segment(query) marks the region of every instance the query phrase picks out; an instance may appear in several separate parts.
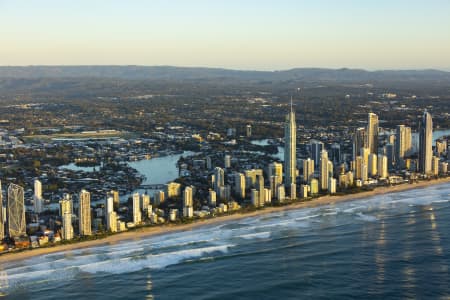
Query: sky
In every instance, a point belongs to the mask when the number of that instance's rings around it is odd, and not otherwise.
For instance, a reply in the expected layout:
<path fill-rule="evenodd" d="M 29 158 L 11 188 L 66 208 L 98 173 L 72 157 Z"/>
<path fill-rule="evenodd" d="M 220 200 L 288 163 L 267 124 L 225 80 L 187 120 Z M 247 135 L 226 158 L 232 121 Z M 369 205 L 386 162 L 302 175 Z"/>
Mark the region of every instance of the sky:
<path fill-rule="evenodd" d="M 202 0 L 29 0 L 0 0 L 0 65 L 162 65 L 216 67 L 252 70 L 280 70 L 298 67 L 361 68 L 370 70 L 391 69 L 434 69 L 450 70 L 450 1 L 446 0 Z"/>

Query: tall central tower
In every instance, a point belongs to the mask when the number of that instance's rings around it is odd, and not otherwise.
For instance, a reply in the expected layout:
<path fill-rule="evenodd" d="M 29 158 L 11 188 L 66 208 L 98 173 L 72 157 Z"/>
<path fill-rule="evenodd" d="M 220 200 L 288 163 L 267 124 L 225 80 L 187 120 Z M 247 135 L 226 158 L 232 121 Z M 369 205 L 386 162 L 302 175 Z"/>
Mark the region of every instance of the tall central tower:
<path fill-rule="evenodd" d="M 373 113 L 369 113 L 368 115 L 368 119 L 367 130 L 366 129 L 367 135 L 367 146 L 369 149 L 370 153 L 378 154 L 378 132 L 379 122 L 378 117 L 377 115 Z"/>
<path fill-rule="evenodd" d="M 419 139 L 419 171 L 424 174 L 430 174 L 432 171 L 432 154 L 433 156 L 432 149 L 432 135 L 433 127 L 431 114 L 425 111 L 423 115 L 422 119 L 419 125 L 420 126 Z"/>
<path fill-rule="evenodd" d="M 285 147 L 284 158 L 285 180 L 285 186 L 290 187 L 292 183 L 296 184 L 296 128 L 295 113 L 293 109 L 292 102 L 291 98 L 291 103 L 290 112 L 286 115 L 285 124 Z"/>

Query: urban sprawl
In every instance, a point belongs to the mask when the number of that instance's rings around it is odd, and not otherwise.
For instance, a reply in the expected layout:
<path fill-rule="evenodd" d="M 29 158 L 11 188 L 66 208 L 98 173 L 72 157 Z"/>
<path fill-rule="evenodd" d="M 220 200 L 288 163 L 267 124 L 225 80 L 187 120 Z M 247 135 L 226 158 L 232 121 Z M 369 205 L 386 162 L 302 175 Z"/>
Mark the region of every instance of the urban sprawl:
<path fill-rule="evenodd" d="M 108 149 L 97 149 L 105 158 L 99 170 L 90 174 L 90 178 L 81 172 L 59 170 L 57 174 L 38 161 L 32 162 L 42 171 L 34 179 L 34 189 L 30 192 L 12 178 L 7 179 L 6 197 L 1 192 L 0 227 L 0 250 L 4 252 L 73 242 L 104 237 L 104 236 L 145 226 L 156 226 L 161 224 L 190 222 L 197 219 L 252 210 L 266 206 L 285 205 L 298 201 L 310 201 L 322 195 L 354 193 L 380 186 L 409 183 L 448 175 L 449 150 L 446 136 L 433 141 L 432 115 L 425 110 L 419 122 L 418 145 L 414 144 L 412 128 L 402 125 L 389 129 L 379 127 L 378 115 L 369 112 L 366 127 L 357 128 L 353 134 L 351 153 L 343 153 L 340 143 L 326 144 L 317 140 L 310 140 L 305 147 L 308 158 L 297 154 L 297 133 L 296 116 L 292 102 L 284 124 L 284 139 L 269 140 L 269 146 L 284 146 L 284 162 L 260 151 L 225 150 L 220 152 L 212 152 L 206 140 L 221 139 L 217 134 L 211 133 L 207 137 L 195 134 L 186 138 L 201 145 L 201 152 L 193 152 L 187 157 L 181 157 L 177 164 L 180 177 L 172 182 L 146 187 L 153 190 L 151 194 L 135 192 L 127 199 L 123 199 L 124 195 L 142 186 L 143 176 L 127 165 L 107 158 L 111 152 L 133 154 L 134 159 L 153 159 L 139 147 L 107 138 L 116 131 L 95 133 L 107 136 L 89 141 L 97 146 L 108 145 Z M 65 189 L 58 189 L 59 193 L 46 193 L 52 199 L 46 199 L 43 187 L 55 189 L 50 178 L 57 176 L 65 178 Z M 89 163 L 91 149 L 80 139 L 84 156 L 78 163 Z M 252 141 L 252 125 L 247 125 L 243 130 L 242 140 Z M 7 139 L 9 143 L 20 149 L 21 141 L 13 136 L 4 135 L 3 142 Z M 177 152 L 167 146 L 167 151 L 160 151 L 161 156 Z M 151 146 L 153 140 L 145 140 L 135 144 Z M 227 136 L 234 136 L 236 129 L 230 128 L 227 132 Z M 222 143 L 232 145 L 236 143 L 235 138 Z M 52 209 L 50 203 L 58 203 L 58 209 Z M 165 135 L 166 144 L 170 146 L 171 140 Z M 102 188 L 97 188 L 100 181 Z"/>

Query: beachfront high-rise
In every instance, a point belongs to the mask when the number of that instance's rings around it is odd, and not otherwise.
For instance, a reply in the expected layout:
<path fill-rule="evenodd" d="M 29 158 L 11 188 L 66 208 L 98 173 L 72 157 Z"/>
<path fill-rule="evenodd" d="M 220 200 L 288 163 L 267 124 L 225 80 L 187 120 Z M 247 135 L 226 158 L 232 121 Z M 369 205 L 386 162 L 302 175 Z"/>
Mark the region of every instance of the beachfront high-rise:
<path fill-rule="evenodd" d="M 42 183 L 37 179 L 35 179 L 34 184 L 34 194 L 33 198 L 34 204 L 34 212 L 39 214 L 40 213 L 42 212 L 42 201 L 43 203 L 42 194 Z"/>
<path fill-rule="evenodd" d="M 268 165 L 268 175 L 269 179 L 273 176 L 277 177 L 276 178 L 275 182 L 277 187 L 277 185 L 282 183 L 283 164 L 277 162 L 273 162 Z"/>
<path fill-rule="evenodd" d="M 92 234 L 91 223 L 91 208 L 90 193 L 84 189 L 80 191 L 79 198 L 79 234 L 83 236 L 87 236 Z"/>
<path fill-rule="evenodd" d="M 140 224 L 142 220 L 142 216 L 140 202 L 140 194 L 136 192 L 137 193 L 134 193 L 132 198 L 133 208 L 133 222 L 135 225 Z"/>
<path fill-rule="evenodd" d="M 405 155 L 408 155 L 411 150 L 412 143 L 412 139 L 411 128 L 404 125 L 397 125 L 396 129 L 395 142 L 395 161 L 398 169 L 400 167 L 402 168 L 404 165 L 404 159 Z"/>
<path fill-rule="evenodd" d="M 310 182 L 314 175 L 314 161 L 309 158 L 304 160 L 303 161 L 303 180 L 308 183 Z"/>
<path fill-rule="evenodd" d="M 65 240 L 69 240 L 73 239 L 74 235 L 72 223 L 72 215 L 70 212 L 66 212 L 63 214 L 62 223 L 62 238 Z"/>
<path fill-rule="evenodd" d="M 388 176 L 388 159 L 386 155 L 379 154 L 378 157 L 377 162 L 378 160 L 378 175 L 380 179 L 386 179 Z"/>
<path fill-rule="evenodd" d="M 246 195 L 245 193 L 246 191 L 246 179 L 244 174 L 240 173 L 235 173 L 235 195 L 239 197 L 240 199 L 244 199 Z"/>
<path fill-rule="evenodd" d="M 285 180 L 285 186 L 290 187 L 292 183 L 296 183 L 296 128 L 295 113 L 293 109 L 292 102 L 291 98 L 291 105 L 289 113 L 286 115 L 285 124 L 285 141 L 284 158 Z"/>
<path fill-rule="evenodd" d="M 106 211 L 105 215 L 106 219 L 106 227 L 108 231 L 113 232 L 117 232 L 117 214 L 114 210 L 114 197 L 109 194 L 108 195 L 106 199 Z"/>
<path fill-rule="evenodd" d="M 65 194 L 63 199 L 59 201 L 60 213 L 60 215 L 62 219 L 62 237 L 64 240 L 68 240 L 73 239 L 73 235 L 74 235 L 73 231 L 72 220 L 72 207 L 73 207 L 71 198 L 70 194 Z"/>
<path fill-rule="evenodd" d="M 264 186 L 264 179 L 263 175 L 257 175 L 256 180 L 256 187 L 258 191 L 259 201 L 259 205 L 257 206 L 264 206 L 265 199 Z"/>
<path fill-rule="evenodd" d="M 220 194 L 220 188 L 224 186 L 225 178 L 225 173 L 223 169 L 219 167 L 215 167 L 214 172 L 212 183 L 213 183 L 213 188 L 216 193 Z"/>
<path fill-rule="evenodd" d="M 184 189 L 183 194 L 183 216 L 185 217 L 192 218 L 193 216 L 193 188 L 189 186 L 188 186 Z"/>
<path fill-rule="evenodd" d="M 316 168 L 318 168 L 320 163 L 320 160 L 321 152 L 324 148 L 325 150 L 324 143 L 316 140 L 312 140 L 310 141 L 311 155 L 312 159 L 314 162 Z"/>
<path fill-rule="evenodd" d="M 26 234 L 25 206 L 24 203 L 24 190 L 21 186 L 14 184 L 10 184 L 8 187 L 7 212 L 7 229 L 9 237 L 16 237 L 25 236 Z"/>
<path fill-rule="evenodd" d="M 432 170 L 432 158 L 433 154 L 432 149 L 432 144 L 433 140 L 432 137 L 432 133 L 433 127 L 431 114 L 425 111 L 420 121 L 419 128 L 419 171 L 423 174 L 431 174 Z"/>
<path fill-rule="evenodd" d="M 378 117 L 377 115 L 373 113 L 369 113 L 368 115 L 367 134 L 367 148 L 369 148 L 369 153 L 379 154 L 378 153 L 378 130 L 379 124 Z"/>
<path fill-rule="evenodd" d="M 322 190 L 328 190 L 329 176 L 328 152 L 326 150 L 322 150 L 321 152 L 320 165 L 320 186 Z"/>
<path fill-rule="evenodd" d="M 355 161 L 357 156 L 361 156 L 361 149 L 367 147 L 366 128 L 362 127 L 356 129 L 353 138 L 353 149 L 352 157 Z"/>

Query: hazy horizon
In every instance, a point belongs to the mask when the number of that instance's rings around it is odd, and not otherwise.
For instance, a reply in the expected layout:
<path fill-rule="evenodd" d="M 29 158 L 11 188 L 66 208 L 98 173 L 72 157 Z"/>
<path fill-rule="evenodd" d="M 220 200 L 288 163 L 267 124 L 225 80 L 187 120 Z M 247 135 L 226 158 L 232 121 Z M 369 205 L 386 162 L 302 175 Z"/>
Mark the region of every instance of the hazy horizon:
<path fill-rule="evenodd" d="M 180 68 L 188 68 L 211 69 L 220 69 L 233 71 L 266 72 L 279 72 L 292 70 L 297 69 L 311 69 L 338 70 L 343 69 L 356 70 L 360 70 L 369 72 L 390 71 L 426 71 L 430 70 L 435 71 L 450 72 L 450 68 L 447 69 L 443 68 L 426 68 L 428 67 L 414 69 L 410 68 L 395 68 L 373 69 L 365 68 L 361 67 L 348 67 L 344 66 L 340 67 L 320 67 L 308 66 L 310 67 L 297 66 L 281 69 L 261 69 L 239 68 L 235 68 L 219 66 L 206 66 L 194 65 L 190 66 L 178 65 L 156 65 L 122 64 L 79 64 L 75 65 L 65 64 L 54 64 L 42 65 L 38 64 L 34 65 L 32 64 L 30 65 L 0 65 L 0 67 L 134 67 L 157 67 Z"/>
<path fill-rule="evenodd" d="M 25 2 L 6 0 L 0 0 L 0 66 L 56 65 L 128 65 L 198 67 L 269 71 L 297 68 L 352 68 L 370 70 L 404 70 L 433 69 L 450 71 L 450 18 L 450 2 L 442 0 L 421 1 L 387 0 L 368 2 L 353 0 L 334 1 L 330 0 L 306 1 L 283 0 L 279 1 L 261 0 L 238 1 L 176 0 L 131 1 L 103 0 L 92 1 L 82 0 L 74 2 L 50 0 L 32 0 Z"/>

